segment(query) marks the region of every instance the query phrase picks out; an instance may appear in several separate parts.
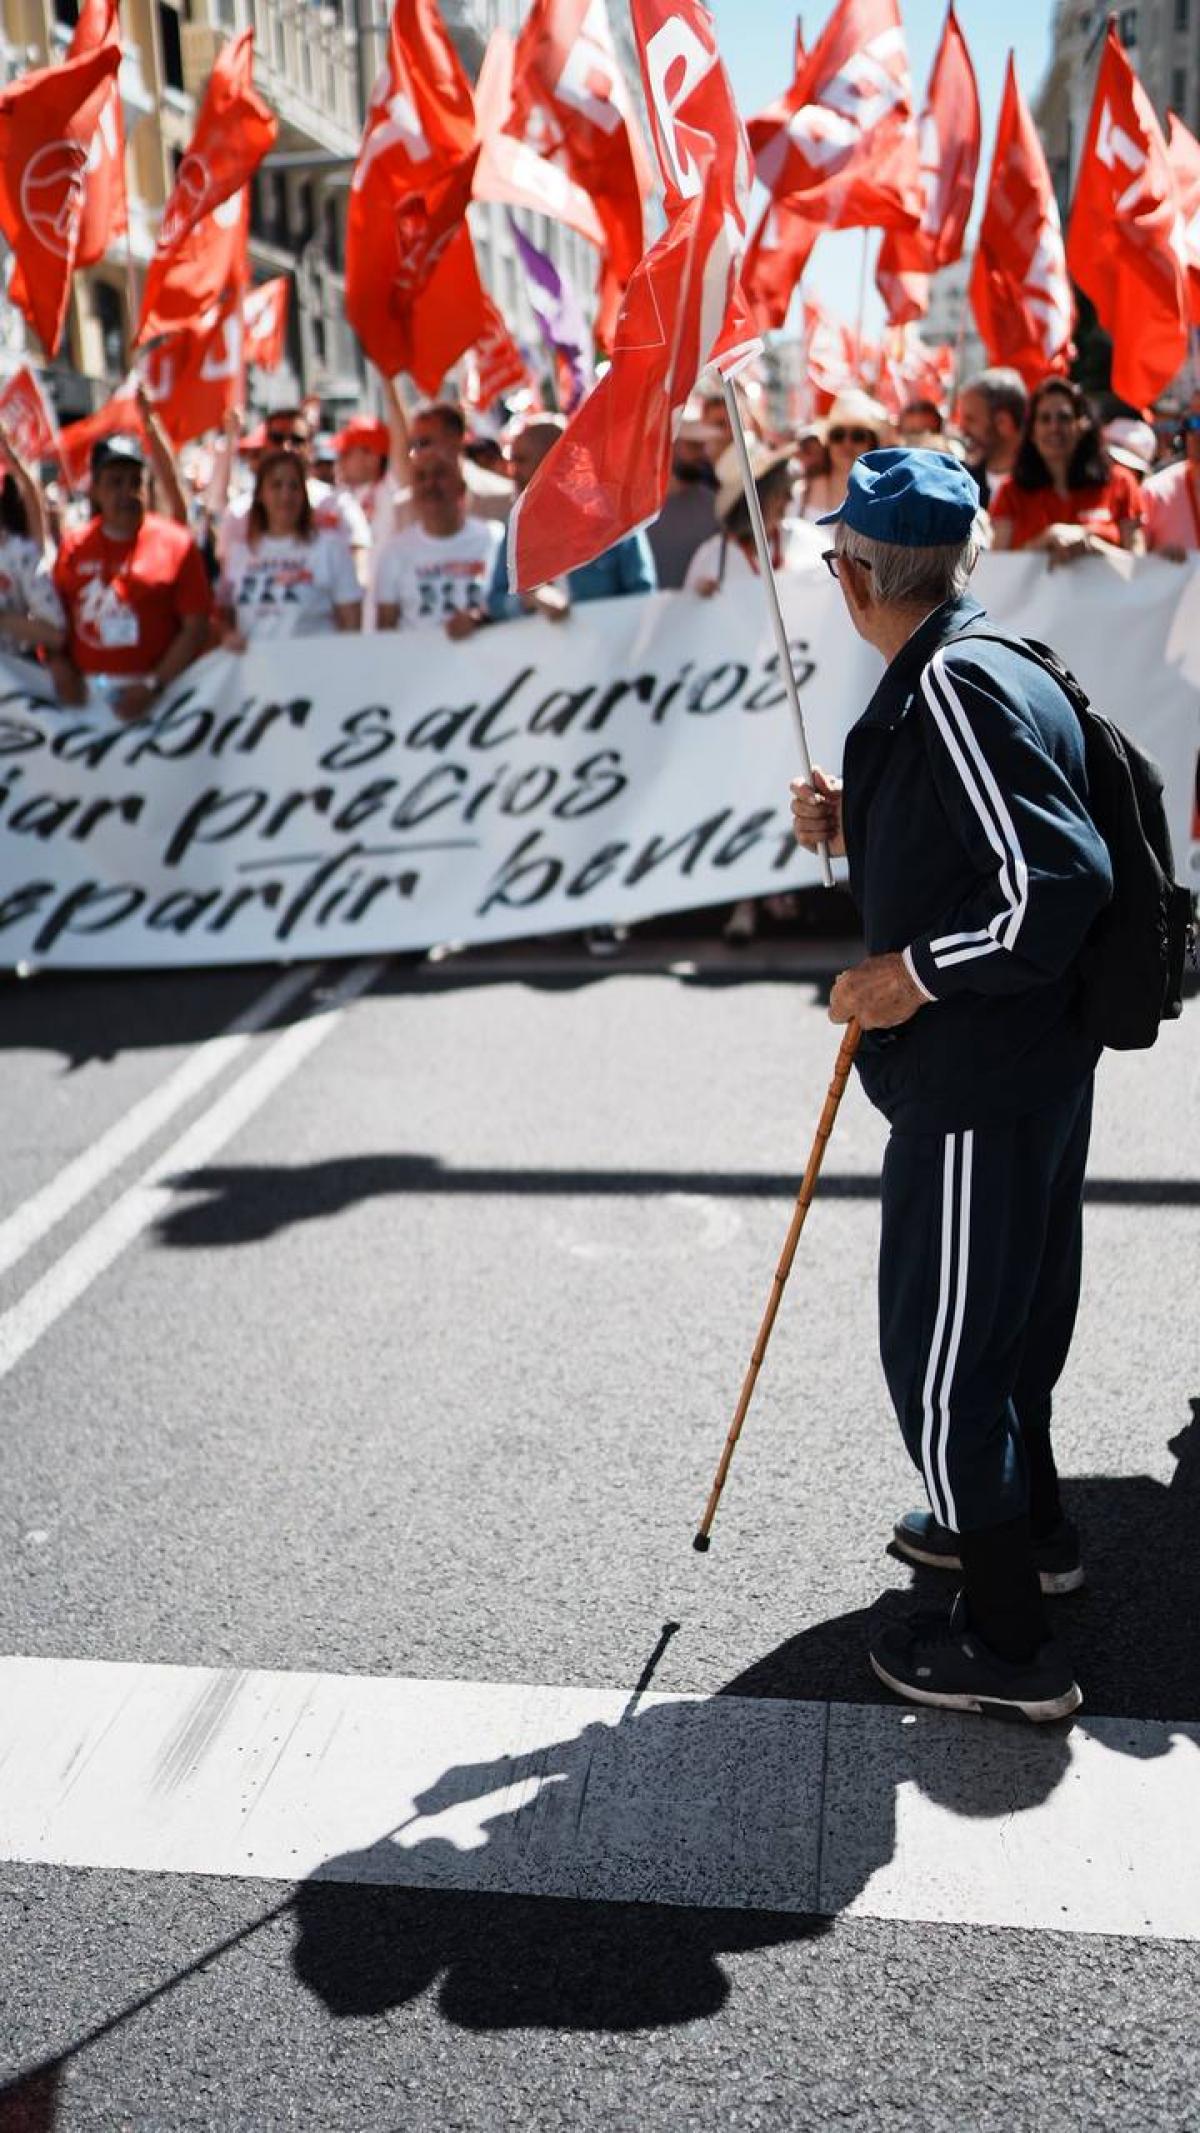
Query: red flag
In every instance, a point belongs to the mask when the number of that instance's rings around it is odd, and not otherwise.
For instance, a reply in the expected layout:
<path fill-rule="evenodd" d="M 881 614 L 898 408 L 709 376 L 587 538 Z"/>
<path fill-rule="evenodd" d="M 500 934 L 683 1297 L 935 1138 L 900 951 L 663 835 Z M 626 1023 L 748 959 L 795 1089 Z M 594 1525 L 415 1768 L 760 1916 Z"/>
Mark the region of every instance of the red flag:
<path fill-rule="evenodd" d="M 500 26 L 492 33 L 474 89 L 474 105 L 481 144 L 473 186 L 474 198 L 528 208 L 569 226 L 600 248 L 605 244 L 604 230 L 589 194 L 572 179 L 564 165 L 538 154 L 527 140 L 514 138 L 510 128 L 516 116 L 514 97 L 514 46 L 510 34 Z"/>
<path fill-rule="evenodd" d="M 1097 317 L 1113 339 L 1112 388 L 1135 407 L 1150 403 L 1180 370 L 1187 356 L 1188 295 L 1183 224 L 1172 167 L 1154 109 L 1110 24 L 1100 67 L 1071 210 L 1067 254 L 1071 274 L 1096 305 Z"/>
<path fill-rule="evenodd" d="M 103 258 L 110 245 L 126 233 L 128 222 L 125 173 L 125 134 L 119 85 L 115 76 L 101 108 L 88 159 L 85 201 L 76 256 L 76 267 L 86 267 Z M 111 46 L 121 53 L 117 0 L 83 0 L 67 56 L 71 58 Z"/>
<path fill-rule="evenodd" d="M 143 344 L 159 335 L 193 327 L 233 288 L 245 287 L 249 280 L 248 244 L 250 203 L 248 188 L 243 188 L 205 215 L 174 250 L 152 291 L 147 283 L 137 339 Z"/>
<path fill-rule="evenodd" d="M 246 363 L 262 370 L 275 370 L 282 361 L 285 353 L 291 283 L 289 276 L 278 276 L 245 293 L 242 308 Z"/>
<path fill-rule="evenodd" d="M 820 227 L 912 229 L 920 223 L 923 199 L 908 60 L 897 0 L 842 0 L 789 89 L 748 128 L 758 175 L 776 200 L 786 199 Z"/>
<path fill-rule="evenodd" d="M 920 174 L 924 198 L 920 227 L 910 232 L 890 231 L 885 235 L 877 263 L 876 283 L 892 324 L 900 325 L 923 316 L 928 309 L 930 275 L 960 258 L 971 209 L 981 148 L 981 117 L 976 79 L 966 43 L 951 4 L 931 74 L 919 130 Z"/>
<path fill-rule="evenodd" d="M 467 355 L 465 397 L 470 406 L 480 411 L 487 410 L 501 394 L 511 393 L 529 384 L 529 372 L 523 356 L 509 332 L 502 314 L 490 298 L 486 298 L 488 328 Z"/>
<path fill-rule="evenodd" d="M 521 589 L 536 586 L 597 556 L 660 510 L 667 491 L 674 426 L 705 364 L 731 370 L 758 345 L 738 279 L 749 178 L 748 144 L 715 43 L 711 20 L 698 0 L 632 0 L 632 17 L 665 192 L 666 229 L 631 276 L 617 322 L 610 369 L 586 398 L 518 501 L 510 521 L 510 572 Z"/>
<path fill-rule="evenodd" d="M 224 234 L 237 218 L 233 204 L 276 139 L 279 124 L 252 84 L 253 31 L 247 30 L 224 46 L 215 64 L 188 149 L 182 161 L 162 217 L 156 247 L 147 275 L 136 344 L 181 323 L 170 302 L 160 301 L 168 286 L 176 303 L 181 283 L 179 268 L 200 267 L 196 281 L 216 271 L 203 265 L 203 248 L 211 244 L 220 252 Z M 200 254 L 188 241 L 198 239 Z"/>
<path fill-rule="evenodd" d="M 132 371 L 103 405 L 91 415 L 61 429 L 58 434 L 56 449 L 71 488 L 80 489 L 88 477 L 91 448 L 102 438 L 122 432 L 142 437 L 145 432 L 135 394 L 140 379 Z"/>
<path fill-rule="evenodd" d="M 1018 84 L 1014 61 L 1010 55 L 994 150 L 985 213 L 980 228 L 970 286 L 971 302 L 989 362 L 1016 368 L 1030 388 L 1050 372 L 1065 372 L 1070 361 L 1073 305 L 1058 211 L 1041 143 Z"/>
<path fill-rule="evenodd" d="M 802 277 L 821 228 L 787 201 L 769 202 L 750 242 L 743 267 L 743 287 L 761 331 L 776 330 L 784 326 L 793 291 Z"/>
<path fill-rule="evenodd" d="M 120 64 L 119 48 L 109 44 L 84 56 L 26 74 L 0 91 L 0 228 L 15 254 L 19 279 L 13 293 L 50 356 L 57 352 L 65 318 L 71 277 L 77 258 L 86 192 L 86 173 L 92 140 L 108 91 Z"/>
<path fill-rule="evenodd" d="M 27 367 L 22 367 L 6 380 L 0 391 L 0 420 L 21 457 L 33 464 L 56 455 L 58 431 L 54 416 L 47 403 L 36 375 Z"/>
<path fill-rule="evenodd" d="M 622 295 L 641 258 L 645 239 L 643 203 L 653 184 L 640 132 L 616 56 L 605 0 L 534 0 L 517 42 L 514 71 L 514 112 L 509 128 L 521 137 L 532 127 L 534 143 L 545 156 L 561 160 L 575 182 L 591 196 L 602 227 L 604 241 L 596 332 L 604 347 L 611 343 Z"/>
<path fill-rule="evenodd" d="M 1200 143 L 1176 115 L 1171 112 L 1169 122 L 1168 153 L 1175 178 L 1181 213 L 1183 217 L 1191 322 L 1200 326 Z"/>
<path fill-rule="evenodd" d="M 374 88 L 351 185 L 346 246 L 346 314 L 369 358 L 386 377 L 406 371 L 424 391 L 435 392 L 449 367 L 487 330 L 485 301 L 466 221 L 479 145 L 470 87 L 432 0 L 396 0 L 391 22 L 387 61 Z"/>
<path fill-rule="evenodd" d="M 877 390 L 882 404 L 894 418 L 911 400 L 928 399 L 944 410 L 952 398 L 956 363 L 954 346 L 947 343 L 928 343 L 921 338 L 912 321 L 885 331 Z"/>
<path fill-rule="evenodd" d="M 147 393 L 166 432 L 176 446 L 219 426 L 228 412 L 241 402 L 245 369 L 243 357 L 243 298 L 236 288 L 194 326 L 160 339 L 145 359 L 144 378 Z"/>

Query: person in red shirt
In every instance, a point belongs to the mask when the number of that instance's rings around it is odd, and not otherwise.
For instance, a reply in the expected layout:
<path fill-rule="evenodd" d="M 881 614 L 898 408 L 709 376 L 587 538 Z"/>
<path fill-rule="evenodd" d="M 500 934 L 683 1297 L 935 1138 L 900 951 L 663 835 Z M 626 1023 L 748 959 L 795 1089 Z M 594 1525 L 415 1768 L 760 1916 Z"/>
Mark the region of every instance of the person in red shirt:
<path fill-rule="evenodd" d="M 131 436 L 117 435 L 98 441 L 91 456 L 92 520 L 64 538 L 54 570 L 54 582 L 67 616 L 66 651 L 49 661 L 61 702 L 81 702 L 89 692 L 105 695 L 118 717 L 128 720 L 148 715 L 157 696 L 206 648 L 212 596 L 201 554 L 187 529 L 144 508 L 145 463 L 139 442 Z"/>
<path fill-rule="evenodd" d="M 1084 394 L 1071 380 L 1056 376 L 1044 379 L 1031 396 L 1024 433 L 1011 474 L 996 489 L 989 504 L 996 550 L 1045 550 L 1052 567 L 1115 545 L 1141 553 L 1143 508 L 1138 484 L 1132 474 L 1109 459 Z"/>

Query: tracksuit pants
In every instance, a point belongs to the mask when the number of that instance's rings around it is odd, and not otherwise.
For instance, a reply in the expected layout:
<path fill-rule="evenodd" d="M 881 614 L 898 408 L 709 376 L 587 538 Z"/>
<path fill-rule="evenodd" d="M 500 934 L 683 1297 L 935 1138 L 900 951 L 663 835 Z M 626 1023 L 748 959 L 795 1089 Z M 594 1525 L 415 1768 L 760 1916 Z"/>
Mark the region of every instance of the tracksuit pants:
<path fill-rule="evenodd" d="M 884 1371 L 909 1452 L 923 1476 L 934 1516 L 951 1531 L 970 1533 L 1029 1515 L 1034 1533 L 1053 1526 L 1059 1514 L 1050 1429 L 1053 1390 L 1066 1361 L 1076 1316 L 1081 1273 L 1081 1205 L 1092 1108 L 1090 1080 L 1022 1119 L 941 1134 L 892 1133 L 883 1162 L 879 1298 Z"/>

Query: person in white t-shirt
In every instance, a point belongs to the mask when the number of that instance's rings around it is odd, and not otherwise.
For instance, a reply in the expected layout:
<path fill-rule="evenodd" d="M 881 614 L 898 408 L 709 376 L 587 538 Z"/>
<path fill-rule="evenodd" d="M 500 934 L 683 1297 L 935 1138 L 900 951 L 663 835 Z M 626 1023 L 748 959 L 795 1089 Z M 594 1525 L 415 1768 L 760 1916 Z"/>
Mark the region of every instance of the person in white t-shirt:
<path fill-rule="evenodd" d="M 417 458 L 413 468 L 413 502 L 418 522 L 389 537 L 379 550 L 372 590 L 378 629 L 443 628 L 453 640 L 470 636 L 486 618 L 486 593 L 505 530 L 499 523 L 467 515 L 465 482 L 456 463 L 431 453 Z"/>
<path fill-rule="evenodd" d="M 301 464 L 294 452 L 287 449 L 263 452 L 247 514 L 246 535 L 229 553 L 215 597 L 226 648 L 243 651 L 250 643 L 360 629 L 363 600 L 350 548 L 340 533 L 318 528 Z"/>
<path fill-rule="evenodd" d="M 0 425 L 0 650 L 8 656 L 29 656 L 40 649 L 57 654 L 65 641 L 66 616 L 51 576 L 50 556 L 44 543 L 44 518 L 34 476 L 22 460 L 4 428 Z"/>
<path fill-rule="evenodd" d="M 301 465 L 317 531 L 340 533 L 364 569 L 371 538 L 365 515 L 354 497 L 317 479 L 311 472 L 311 425 L 303 410 L 276 410 L 266 417 L 264 452 L 281 449 L 293 451 Z M 219 520 L 216 539 L 218 560 L 225 569 L 237 545 L 246 538 L 252 496 L 245 494 L 228 503 Z"/>

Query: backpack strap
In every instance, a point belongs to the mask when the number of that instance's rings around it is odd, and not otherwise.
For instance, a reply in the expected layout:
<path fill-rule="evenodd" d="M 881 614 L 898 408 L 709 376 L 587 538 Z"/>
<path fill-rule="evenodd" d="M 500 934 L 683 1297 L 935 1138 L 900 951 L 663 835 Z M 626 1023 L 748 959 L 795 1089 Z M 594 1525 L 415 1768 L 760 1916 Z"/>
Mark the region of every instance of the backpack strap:
<path fill-rule="evenodd" d="M 952 650 L 958 645 L 972 641 L 989 641 L 1023 655 L 1049 675 L 1062 690 L 1079 715 L 1091 708 L 1090 699 L 1077 679 L 1052 648 L 1039 641 L 1017 636 L 1009 636 L 997 630 L 982 628 L 968 628 L 942 645 L 944 651 Z"/>

